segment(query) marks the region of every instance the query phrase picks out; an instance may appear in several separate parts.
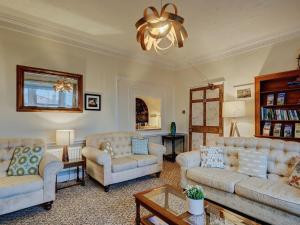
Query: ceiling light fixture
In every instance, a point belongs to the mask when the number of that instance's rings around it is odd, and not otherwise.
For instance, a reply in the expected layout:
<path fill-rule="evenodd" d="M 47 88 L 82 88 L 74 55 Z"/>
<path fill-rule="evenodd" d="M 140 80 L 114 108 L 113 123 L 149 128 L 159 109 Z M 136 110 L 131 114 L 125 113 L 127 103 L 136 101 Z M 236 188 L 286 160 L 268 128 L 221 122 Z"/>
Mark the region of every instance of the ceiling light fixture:
<path fill-rule="evenodd" d="M 162 7 L 160 15 L 155 7 L 151 6 L 144 9 L 144 16 L 140 19 L 135 24 L 137 31 L 137 41 L 140 43 L 143 50 L 148 51 L 153 47 L 156 52 L 166 50 L 173 46 L 176 46 L 180 48 L 183 47 L 183 42 L 188 36 L 187 32 L 183 25 L 184 20 L 181 16 L 177 15 L 178 11 L 176 5 L 172 3 L 167 3 Z M 166 11 L 168 6 L 172 6 L 175 12 L 173 13 Z M 152 10 L 152 14 L 148 15 L 148 10 Z"/>
<path fill-rule="evenodd" d="M 67 81 L 64 79 L 62 80 L 57 80 L 55 84 L 53 85 L 53 89 L 57 92 L 71 92 L 73 89 L 72 83 Z"/>

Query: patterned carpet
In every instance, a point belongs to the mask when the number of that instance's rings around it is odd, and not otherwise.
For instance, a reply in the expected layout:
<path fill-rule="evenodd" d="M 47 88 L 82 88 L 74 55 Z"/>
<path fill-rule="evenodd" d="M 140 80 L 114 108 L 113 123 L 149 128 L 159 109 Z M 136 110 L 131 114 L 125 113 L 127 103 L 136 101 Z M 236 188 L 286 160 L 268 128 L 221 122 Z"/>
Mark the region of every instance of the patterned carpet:
<path fill-rule="evenodd" d="M 179 167 L 176 163 L 164 162 L 164 169 L 159 179 L 154 176 L 149 176 L 118 184 L 112 186 L 109 193 L 105 193 L 100 185 L 95 181 L 88 178 L 86 180 L 86 186 L 76 186 L 61 190 L 56 195 L 57 199 L 54 203 L 52 209 L 49 211 L 44 210 L 41 206 L 37 206 L 22 210 L 2 216 L 0 216 L 0 224 L 23 225 L 68 225 L 66 224 L 79 225 L 85 224 L 92 225 L 130 225 L 134 224 L 135 212 L 135 203 L 133 194 L 141 191 L 159 186 L 167 183 L 179 188 L 180 171 Z"/>

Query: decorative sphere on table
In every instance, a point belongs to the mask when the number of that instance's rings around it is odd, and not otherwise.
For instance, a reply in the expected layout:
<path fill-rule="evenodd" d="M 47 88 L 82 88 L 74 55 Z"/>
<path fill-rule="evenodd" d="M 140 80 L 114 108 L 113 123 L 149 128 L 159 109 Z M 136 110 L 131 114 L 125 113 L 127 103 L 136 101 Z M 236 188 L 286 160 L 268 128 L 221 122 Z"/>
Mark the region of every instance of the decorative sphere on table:
<path fill-rule="evenodd" d="M 170 134 L 174 136 L 176 133 L 176 123 L 175 122 L 171 122 L 170 130 Z"/>

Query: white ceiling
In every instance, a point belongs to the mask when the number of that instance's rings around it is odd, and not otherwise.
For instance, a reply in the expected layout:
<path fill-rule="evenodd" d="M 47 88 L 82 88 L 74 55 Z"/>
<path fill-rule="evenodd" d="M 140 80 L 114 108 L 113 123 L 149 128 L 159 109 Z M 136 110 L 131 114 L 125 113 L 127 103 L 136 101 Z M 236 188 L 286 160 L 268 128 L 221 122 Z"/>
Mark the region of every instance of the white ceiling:
<path fill-rule="evenodd" d="M 166 66 L 176 68 L 250 50 L 260 46 L 300 36 L 300 0 L 182 0 L 170 1 L 178 6 L 179 14 L 185 18 L 185 26 L 189 34 L 189 38 L 184 44 L 184 48 L 180 49 L 175 48 L 163 55 L 158 55 L 153 52 L 143 52 L 135 39 L 136 31 L 134 25 L 137 20 L 142 17 L 143 8 L 151 5 L 160 8 L 160 0 L 50 0 L 0 0 L 0 26 L 64 42 L 107 54 L 111 54 L 143 61 L 158 62 Z"/>

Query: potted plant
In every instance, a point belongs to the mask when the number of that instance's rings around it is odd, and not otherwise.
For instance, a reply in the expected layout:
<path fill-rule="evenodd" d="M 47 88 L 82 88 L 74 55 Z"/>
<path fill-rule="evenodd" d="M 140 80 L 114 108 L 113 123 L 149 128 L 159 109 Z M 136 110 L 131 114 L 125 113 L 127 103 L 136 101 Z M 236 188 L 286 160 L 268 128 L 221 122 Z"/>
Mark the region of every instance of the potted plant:
<path fill-rule="evenodd" d="M 199 215 L 203 214 L 204 210 L 204 195 L 203 190 L 200 186 L 196 185 L 194 186 L 190 186 L 188 185 L 184 193 L 186 194 L 188 203 L 188 210 L 191 214 L 195 215 Z"/>

